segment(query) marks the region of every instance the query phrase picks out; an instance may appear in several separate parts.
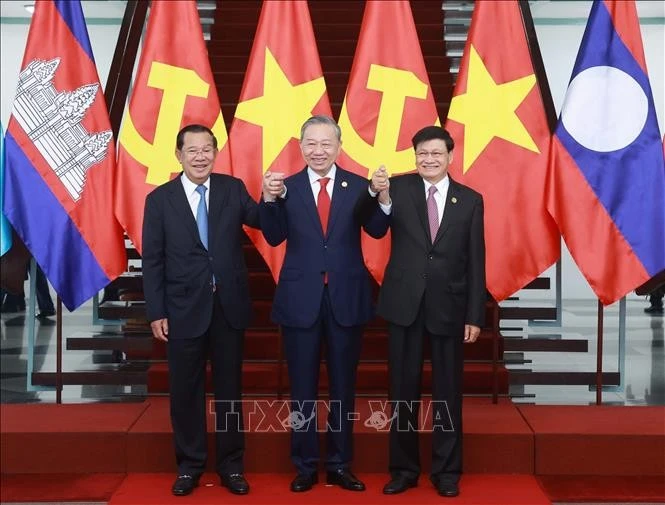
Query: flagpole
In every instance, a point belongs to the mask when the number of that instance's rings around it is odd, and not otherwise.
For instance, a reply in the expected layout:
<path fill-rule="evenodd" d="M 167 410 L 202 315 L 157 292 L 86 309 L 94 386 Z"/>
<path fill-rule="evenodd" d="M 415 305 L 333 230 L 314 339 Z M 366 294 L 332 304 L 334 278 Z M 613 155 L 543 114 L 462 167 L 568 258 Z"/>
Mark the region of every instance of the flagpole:
<path fill-rule="evenodd" d="M 492 315 L 492 395 L 492 403 L 497 405 L 498 401 L 499 386 L 498 385 L 498 371 L 499 349 L 499 339 L 500 327 L 499 323 L 500 319 L 499 314 L 500 309 L 497 302 L 492 299 L 493 306 Z"/>
<path fill-rule="evenodd" d="M 127 3 L 105 89 L 105 97 L 111 125 L 114 137 L 117 139 L 120 127 L 132 76 L 132 72 L 138 51 L 140 41 L 148 10 L 149 2 L 144 1 L 131 0 Z"/>
<path fill-rule="evenodd" d="M 56 339 L 57 344 L 56 367 L 56 404 L 62 404 L 62 391 L 63 387 L 62 380 L 62 307 L 62 301 L 60 295 L 57 295 L 56 318 Z"/>
<path fill-rule="evenodd" d="M 597 357 L 596 380 L 596 405 L 602 405 L 602 385 L 603 381 L 602 376 L 602 370 L 603 364 L 602 360 L 603 346 L 603 303 L 599 300 L 597 301 L 598 309 L 597 334 Z"/>

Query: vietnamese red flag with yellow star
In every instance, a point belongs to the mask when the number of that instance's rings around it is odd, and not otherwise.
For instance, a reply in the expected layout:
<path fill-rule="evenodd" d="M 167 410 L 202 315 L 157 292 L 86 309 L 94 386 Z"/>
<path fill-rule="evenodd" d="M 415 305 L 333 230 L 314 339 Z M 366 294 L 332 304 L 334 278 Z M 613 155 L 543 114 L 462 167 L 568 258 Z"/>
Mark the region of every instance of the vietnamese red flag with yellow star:
<path fill-rule="evenodd" d="M 268 1 L 263 4 L 243 86 L 230 133 L 232 174 L 244 181 L 251 196 L 258 201 L 261 195 L 263 174 L 268 170 L 283 173 L 288 176 L 300 171 L 305 164 L 299 147 L 300 131 L 302 125 L 311 115 L 320 114 L 331 116 L 331 112 L 307 3 L 303 1 Z M 284 243 L 277 247 L 268 245 L 260 231 L 245 227 L 246 232 L 264 258 L 276 281 L 287 249 Z"/>
<path fill-rule="evenodd" d="M 385 2 L 374 1 L 366 2 L 360 34 L 344 102 L 340 114 L 339 122 L 342 132 L 342 153 L 339 159 L 339 165 L 368 179 L 380 165 L 385 165 L 390 175 L 413 171 L 415 167 L 415 158 L 411 142 L 412 136 L 423 127 L 440 123 L 409 2 L 405 0 Z M 377 240 L 363 233 L 363 251 L 366 265 L 376 280 L 381 283 L 390 253 L 390 236 Z"/>
<path fill-rule="evenodd" d="M 560 257 L 560 240 L 556 225 L 546 209 L 545 189 L 551 133 L 518 2 L 499 1 L 495 2 L 476 2 L 469 33 L 446 125 L 456 143 L 453 161 L 449 169 L 452 178 L 479 191 L 483 195 L 485 208 L 486 262 L 487 288 L 497 301 L 505 299 L 526 285 L 554 263 Z"/>
<path fill-rule="evenodd" d="M 119 136 L 118 165 L 116 184 L 115 213 L 140 254 L 142 247 L 142 227 L 145 198 L 150 191 L 178 175 L 182 169 L 175 155 L 177 133 L 185 125 L 197 123 L 211 128 L 217 138 L 219 151 L 214 172 L 230 173 L 230 161 L 226 130 L 204 39 L 195 0 L 152 0 L 144 43 L 130 101 Z"/>

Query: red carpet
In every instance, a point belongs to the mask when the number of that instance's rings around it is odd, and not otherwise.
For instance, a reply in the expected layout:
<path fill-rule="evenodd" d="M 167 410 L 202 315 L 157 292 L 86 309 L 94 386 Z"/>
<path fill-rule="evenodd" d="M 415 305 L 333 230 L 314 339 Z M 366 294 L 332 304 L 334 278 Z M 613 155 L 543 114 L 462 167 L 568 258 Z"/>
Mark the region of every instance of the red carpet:
<path fill-rule="evenodd" d="M 627 407 L 607 406 L 536 406 L 518 406 L 524 418 L 535 434 L 535 474 L 540 475 L 610 475 L 633 476 L 665 476 L 665 408 L 642 406 Z"/>
<path fill-rule="evenodd" d="M 246 330 L 243 351 L 245 360 L 275 360 L 279 357 L 280 343 L 277 327 L 271 328 L 250 328 Z M 387 361 L 388 357 L 387 330 L 384 323 L 384 327 L 366 327 L 363 334 L 361 353 L 360 357 L 361 361 L 368 360 L 378 360 Z M 487 361 L 492 359 L 492 333 L 484 328 L 475 344 L 463 347 L 465 360 Z M 145 351 L 135 355 L 148 359 L 166 361 L 167 357 L 166 350 L 166 345 L 162 342 L 152 339 L 152 351 Z M 499 336 L 499 357 L 503 357 L 503 338 Z M 425 359 L 430 359 L 431 354 L 427 344 L 424 349 Z M 148 334 L 147 338 L 151 338 Z"/>
<path fill-rule="evenodd" d="M 464 402 L 464 470 L 469 473 L 533 473 L 533 434 L 514 404 L 506 399 L 493 406 L 488 398 L 467 398 Z M 149 406 L 129 431 L 127 447 L 127 472 L 171 472 L 174 467 L 172 434 L 169 416 L 169 403 L 167 397 L 152 397 Z M 262 417 L 263 412 L 277 421 L 280 403 L 273 399 L 262 400 L 274 403 L 270 409 L 263 403 L 260 412 L 253 413 L 250 407 L 245 407 L 245 426 L 249 429 L 246 438 L 245 466 L 248 471 L 261 473 L 292 472 L 292 466 L 289 460 L 289 433 L 278 423 L 272 423 L 270 429 L 266 429 L 267 423 L 260 428 L 252 420 Z M 379 399 L 357 399 L 356 403 L 359 419 L 354 425 L 354 469 L 359 472 L 374 473 L 384 472 L 387 468 L 388 444 L 388 428 L 381 429 L 365 426 L 364 421 L 371 417 L 373 411 L 381 410 L 386 401 Z M 428 471 L 431 451 L 431 418 L 427 419 L 421 438 L 421 452 L 423 456 L 423 471 Z M 213 452 L 213 418 L 209 415 L 209 450 Z M 325 416 L 319 416 L 320 423 L 325 423 Z M 320 442 L 324 443 L 324 437 L 322 433 Z"/>
<path fill-rule="evenodd" d="M 448 503 L 472 505 L 551 505 L 550 501 L 543 492 L 533 476 L 523 475 L 485 475 L 471 474 L 463 476 L 460 487 L 460 496 L 454 499 L 444 499 L 437 494 L 426 476 L 421 476 L 418 487 L 402 494 L 389 497 L 382 494 L 381 490 L 388 478 L 388 474 L 359 474 L 368 487 L 363 493 L 345 491 L 336 486 L 329 486 L 319 483 L 311 491 L 303 493 L 293 493 L 289 491 L 289 483 L 293 476 L 289 474 L 248 474 L 251 490 L 247 496 L 235 496 L 220 486 L 216 474 L 206 474 L 193 494 L 187 497 L 173 497 L 169 491 L 175 476 L 171 474 L 129 474 L 111 500 L 108 505 L 144 505 L 195 504 L 200 505 L 237 504 L 310 505 L 314 503 L 324 505 L 384 504 L 395 505 L 422 505 Z"/>
<path fill-rule="evenodd" d="M 665 503 L 665 479 L 661 476 L 636 476 L 632 477 L 618 476 L 559 476 L 550 475 L 536 477 L 550 499 L 554 501 L 601 501 L 643 502 L 654 503 Z"/>
<path fill-rule="evenodd" d="M 126 452 L 127 434 L 130 428 L 149 406 L 148 402 L 130 404 L 70 404 L 66 405 L 48 404 L 3 404 L 0 410 L 0 426 L 2 433 L 2 442 L 0 446 L 0 466 L 2 473 L 113 473 L 126 471 Z"/>
<path fill-rule="evenodd" d="M 279 370 L 277 363 L 267 362 L 244 362 L 243 367 L 243 393 L 253 395 L 272 395 L 277 391 Z M 382 396 L 387 396 L 388 372 L 386 363 L 366 363 L 359 363 L 357 374 L 356 389 L 358 394 L 366 394 Z M 491 394 L 493 381 L 492 368 L 491 363 L 466 362 L 464 366 L 463 388 L 464 394 Z M 164 362 L 152 363 L 148 371 L 147 385 L 149 394 L 168 394 L 168 365 Z M 508 391 L 508 372 L 503 364 L 498 364 L 497 371 L 499 392 L 505 395 Z M 425 363 L 423 367 L 423 393 L 431 393 L 431 363 Z M 324 366 L 322 366 L 319 382 L 319 391 L 327 393 L 328 381 Z M 288 374 L 286 364 L 283 363 L 281 392 L 288 393 Z M 207 366 L 206 387 L 208 392 L 212 392 L 210 366 Z"/>
<path fill-rule="evenodd" d="M 552 500 L 651 501 L 664 499 L 662 485 L 665 474 L 665 407 L 561 406 L 516 406 L 506 399 L 495 405 L 482 398 L 466 398 L 464 405 L 464 486 L 470 486 L 464 498 L 481 503 L 492 497 L 503 499 L 502 486 L 518 477 L 536 483 L 530 476 L 537 476 Z M 161 472 L 165 474 L 147 474 L 150 479 L 164 479 L 165 484 L 157 489 L 143 485 L 145 493 L 168 493 L 175 466 L 167 397 L 152 397 L 142 404 L 2 405 L 0 425 L 2 437 L 0 445 L 3 500 L 106 499 L 120 477 L 106 478 L 107 474 Z M 255 485 L 257 500 L 267 501 L 263 489 L 271 489 L 269 479 L 281 479 L 285 482 L 267 502 L 292 502 L 295 496 L 288 492 L 288 483 L 293 471 L 289 458 L 289 432 L 280 424 L 279 403 L 273 399 L 257 399 L 265 411 L 245 410 L 247 433 L 246 469 Z M 355 448 L 354 471 L 367 477 L 375 493 L 379 493 L 386 476 L 388 448 L 388 428 L 367 422 L 387 401 L 379 399 L 358 398 L 358 420 L 355 424 Z M 334 494 L 342 490 L 320 486 L 313 502 L 310 493 L 307 503 L 345 501 L 371 497 L 403 504 L 401 499 L 369 494 L 344 493 L 340 498 Z M 425 477 L 415 494 L 406 493 L 406 499 L 414 503 L 426 503 L 437 498 Z M 423 473 L 428 472 L 431 448 L 430 423 L 424 423 L 421 439 Z M 264 415 L 271 419 L 271 429 L 259 429 L 256 421 Z M 198 500 L 219 489 L 202 489 Z M 475 479 L 480 479 L 478 486 L 488 495 L 476 495 Z M 222 489 L 224 501 L 237 499 Z M 119 489 L 124 489 L 139 477 L 133 476 Z M 519 500 L 519 496 L 506 503 L 539 503 Z M 157 496 L 151 503 L 169 503 Z M 209 441 L 213 442 L 213 430 L 210 422 Z M 490 485 L 484 479 L 501 481 Z"/>
<path fill-rule="evenodd" d="M 48 474 L 8 474 L 2 473 L 0 483 L 0 502 L 20 502 L 73 501 L 106 501 L 110 499 L 114 492 L 120 485 L 125 478 L 125 473 L 71 474 L 52 473 Z"/>

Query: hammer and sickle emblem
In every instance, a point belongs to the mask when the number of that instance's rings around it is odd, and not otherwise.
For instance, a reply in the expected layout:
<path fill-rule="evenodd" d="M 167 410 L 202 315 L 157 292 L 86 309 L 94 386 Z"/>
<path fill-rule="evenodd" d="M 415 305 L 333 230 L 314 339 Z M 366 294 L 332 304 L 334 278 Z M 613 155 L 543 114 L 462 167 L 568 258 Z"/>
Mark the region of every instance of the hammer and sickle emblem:
<path fill-rule="evenodd" d="M 129 111 L 118 140 L 132 157 L 147 168 L 146 184 L 159 185 L 168 181 L 171 173 L 179 172 L 181 168 L 175 156 L 175 140 L 180 127 L 185 108 L 187 97 L 207 98 L 210 85 L 193 70 L 174 66 L 155 61 L 151 64 L 147 86 L 162 90 L 163 94 L 156 122 L 154 138 L 152 144 L 137 131 Z M 227 135 L 221 110 L 212 128 L 220 147 L 226 143 Z"/>
<path fill-rule="evenodd" d="M 428 89 L 427 84 L 423 82 L 411 71 L 371 64 L 367 84 L 367 89 L 383 92 L 377 122 L 374 144 L 369 144 L 357 133 L 350 120 L 345 99 L 340 113 L 339 124 L 344 134 L 344 150 L 351 158 L 362 166 L 376 168 L 383 163 L 393 174 L 411 170 L 414 164 L 412 147 L 397 151 L 397 146 L 405 103 L 407 97 L 415 98 L 423 100 L 427 97 Z M 436 125 L 440 124 L 437 118 Z"/>

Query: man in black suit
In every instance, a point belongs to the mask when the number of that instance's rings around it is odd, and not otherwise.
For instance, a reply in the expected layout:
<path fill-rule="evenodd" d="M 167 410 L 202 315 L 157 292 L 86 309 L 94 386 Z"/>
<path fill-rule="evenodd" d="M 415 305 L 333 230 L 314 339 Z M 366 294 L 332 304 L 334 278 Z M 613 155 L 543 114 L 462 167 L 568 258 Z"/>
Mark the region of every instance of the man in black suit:
<path fill-rule="evenodd" d="M 244 330 L 250 321 L 250 302 L 247 271 L 242 250 L 242 224 L 259 228 L 258 206 L 249 195 L 242 181 L 228 175 L 211 174 L 217 153 L 217 141 L 209 127 L 189 124 L 178 133 L 175 153 L 184 170 L 181 175 L 151 192 L 146 199 L 143 229 L 143 276 L 147 315 L 154 337 L 167 343 L 172 420 L 178 475 L 172 489 L 174 495 L 182 496 L 192 492 L 206 467 L 207 443 L 205 391 L 206 357 L 210 356 L 215 397 L 216 427 L 216 469 L 222 484 L 235 494 L 246 494 L 250 488 L 243 474 L 244 440 L 241 405 L 241 372 Z"/>
<path fill-rule="evenodd" d="M 383 489 L 384 494 L 396 494 L 415 486 L 420 472 L 418 441 L 418 405 L 421 397 L 424 333 L 429 334 L 432 357 L 432 379 L 433 447 L 431 480 L 441 496 L 452 497 L 458 494 L 458 483 L 462 468 L 462 412 L 463 342 L 475 342 L 484 321 L 486 295 L 485 286 L 485 255 L 482 196 L 453 180 L 446 174 L 455 143 L 446 130 L 436 126 L 428 126 L 416 133 L 412 140 L 416 156 L 417 173 L 394 177 L 381 186 L 380 201 L 390 201 L 391 254 L 379 296 L 377 313 L 389 322 L 389 360 L 390 398 L 394 416 L 390 433 L 390 481 Z"/>
<path fill-rule="evenodd" d="M 319 441 L 316 426 L 316 408 L 321 350 L 325 349 L 330 402 L 327 430 L 326 481 L 347 490 L 364 491 L 365 485 L 351 473 L 353 417 L 356 371 L 360 354 L 363 325 L 373 317 L 370 278 L 363 261 L 361 246 L 361 228 L 374 236 L 386 229 L 388 218 L 381 209 L 367 179 L 344 170 L 335 163 L 341 147 L 341 130 L 333 119 L 326 116 L 313 116 L 302 125 L 300 147 L 307 166 L 284 181 L 282 174 L 266 173 L 264 178 L 263 199 L 260 205 L 262 233 L 273 247 L 287 240 L 284 263 L 281 269 L 272 309 L 272 320 L 282 326 L 288 368 L 293 414 L 306 421 L 299 426 L 292 425 L 291 457 L 298 473 L 290 485 L 293 492 L 307 491 L 318 482 Z"/>

